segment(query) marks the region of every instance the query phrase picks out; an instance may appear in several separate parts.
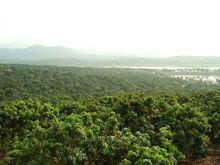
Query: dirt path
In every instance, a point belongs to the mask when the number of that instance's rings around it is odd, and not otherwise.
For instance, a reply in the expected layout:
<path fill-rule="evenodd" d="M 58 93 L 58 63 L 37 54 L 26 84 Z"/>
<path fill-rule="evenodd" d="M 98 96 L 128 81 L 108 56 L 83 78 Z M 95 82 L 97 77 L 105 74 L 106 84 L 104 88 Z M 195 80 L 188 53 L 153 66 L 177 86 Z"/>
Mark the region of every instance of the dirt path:
<path fill-rule="evenodd" d="M 215 146 L 210 146 L 210 148 L 208 150 L 208 156 L 204 158 L 193 160 L 188 160 L 181 162 L 179 162 L 179 165 L 220 165 L 220 145 L 213 145 Z"/>
<path fill-rule="evenodd" d="M 2 160 L 3 156 L 1 150 L 0 151 L 0 162 Z"/>
<path fill-rule="evenodd" d="M 1 148 L 0 151 L 0 162 L 3 158 L 3 154 Z M 0 139 L 0 145 L 1 143 L 1 137 Z"/>

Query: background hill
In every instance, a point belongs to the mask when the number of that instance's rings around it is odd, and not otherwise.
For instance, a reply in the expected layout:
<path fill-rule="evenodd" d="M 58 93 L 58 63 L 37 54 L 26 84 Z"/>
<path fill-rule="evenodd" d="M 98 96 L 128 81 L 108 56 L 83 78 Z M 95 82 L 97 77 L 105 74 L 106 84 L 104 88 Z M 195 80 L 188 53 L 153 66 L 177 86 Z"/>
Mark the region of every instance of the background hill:
<path fill-rule="evenodd" d="M 8 49 L 0 48 L 0 63 L 14 63 L 21 64 L 44 65 L 52 65 L 65 66 L 98 67 L 147 67 L 158 66 L 165 67 L 169 66 L 174 67 L 220 67 L 220 57 L 215 57 L 193 56 L 180 56 L 164 58 L 158 58 L 133 56 L 129 55 L 123 54 L 122 55 L 113 53 L 111 54 L 94 54 L 94 52 L 90 54 L 81 50 L 77 50 L 70 48 L 60 46 L 52 47 L 47 47 L 39 45 L 34 45 L 34 46 L 22 49 Z"/>

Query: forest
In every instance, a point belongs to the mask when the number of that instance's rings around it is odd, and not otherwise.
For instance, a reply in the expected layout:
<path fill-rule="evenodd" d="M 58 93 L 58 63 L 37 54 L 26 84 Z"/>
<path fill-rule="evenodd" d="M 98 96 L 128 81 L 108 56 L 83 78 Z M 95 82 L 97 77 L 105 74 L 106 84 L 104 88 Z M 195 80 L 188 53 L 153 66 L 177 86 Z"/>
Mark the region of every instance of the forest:
<path fill-rule="evenodd" d="M 175 79 L 170 77 L 162 71 L 151 71 L 109 68 L 87 68 L 47 66 L 11 65 L 1 64 L 0 69 L 0 158 L 0 164 L 13 165 L 36 165 L 40 164 L 51 165 L 75 164 L 98 165 L 106 164 L 113 165 L 174 165 L 185 160 L 191 160 L 206 157 L 209 146 L 220 144 L 220 89 L 219 84 L 210 84 L 199 81 L 186 81 L 182 79 Z"/>

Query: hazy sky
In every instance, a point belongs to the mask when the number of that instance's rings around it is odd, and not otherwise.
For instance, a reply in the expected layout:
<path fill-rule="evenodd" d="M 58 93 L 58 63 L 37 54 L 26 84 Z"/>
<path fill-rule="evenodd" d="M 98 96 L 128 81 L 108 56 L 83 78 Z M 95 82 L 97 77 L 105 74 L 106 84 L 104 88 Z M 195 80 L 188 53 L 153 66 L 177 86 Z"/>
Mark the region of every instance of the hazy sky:
<path fill-rule="evenodd" d="M 61 45 L 76 48 L 93 48 L 105 50 L 132 52 L 144 52 L 148 54 L 177 55 L 211 55 L 220 56 L 220 0 L 0 0 L 0 44 L 10 43 L 14 41 L 19 42 L 30 42 L 49 45 Z"/>

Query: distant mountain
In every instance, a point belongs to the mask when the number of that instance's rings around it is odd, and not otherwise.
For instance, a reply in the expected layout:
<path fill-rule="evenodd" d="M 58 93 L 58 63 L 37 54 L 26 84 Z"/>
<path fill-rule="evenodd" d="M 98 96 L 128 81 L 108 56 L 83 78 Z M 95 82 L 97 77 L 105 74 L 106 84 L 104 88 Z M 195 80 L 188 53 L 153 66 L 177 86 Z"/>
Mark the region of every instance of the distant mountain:
<path fill-rule="evenodd" d="M 220 67 L 220 57 L 213 57 L 195 56 L 174 56 L 176 57 L 158 58 L 153 58 L 139 57 L 123 58 L 115 59 L 113 63 L 112 64 L 120 66 L 127 66 L 125 65 L 134 66 L 152 66 L 157 67 L 161 66 L 172 67 L 212 67 Z"/>
<path fill-rule="evenodd" d="M 8 61 L 9 60 L 19 60 L 17 61 L 24 60 L 40 60 L 47 59 L 68 58 L 76 58 L 76 57 L 81 54 L 75 50 L 70 48 L 66 48 L 61 46 L 51 47 L 46 47 L 39 45 L 35 45 L 30 47 L 22 49 L 0 49 L 0 59 Z"/>
<path fill-rule="evenodd" d="M 115 54 L 111 54 L 105 55 L 107 54 L 103 54 L 86 53 L 80 50 L 77 50 L 70 48 L 60 46 L 52 47 L 47 47 L 39 45 L 35 45 L 30 47 L 22 49 L 8 49 L 0 48 L 0 63 L 16 63 L 20 64 L 43 65 L 52 65 L 65 66 L 100 67 L 147 67 L 151 66 L 172 67 L 220 67 L 220 57 L 216 57 L 180 56 L 164 58 L 157 58 L 141 57 L 126 55 L 125 54 L 116 56 Z"/>
<path fill-rule="evenodd" d="M 0 42 L 0 48 L 7 48 L 11 49 L 22 48 L 26 48 L 31 46 L 35 44 L 34 43 L 33 41 L 21 40 L 18 41 L 14 40 L 16 41 L 4 42 Z"/>

